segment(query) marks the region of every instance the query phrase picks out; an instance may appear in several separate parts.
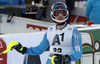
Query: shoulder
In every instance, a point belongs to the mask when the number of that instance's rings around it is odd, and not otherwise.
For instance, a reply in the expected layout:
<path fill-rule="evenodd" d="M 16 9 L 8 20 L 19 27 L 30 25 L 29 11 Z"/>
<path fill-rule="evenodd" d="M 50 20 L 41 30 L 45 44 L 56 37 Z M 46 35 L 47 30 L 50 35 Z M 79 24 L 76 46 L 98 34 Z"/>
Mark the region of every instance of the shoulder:
<path fill-rule="evenodd" d="M 67 27 L 70 28 L 74 29 L 75 27 L 69 24 L 67 24 Z"/>
<path fill-rule="evenodd" d="M 73 31 L 73 33 L 78 34 L 80 34 L 79 30 L 75 27 Z"/>
<path fill-rule="evenodd" d="M 52 31 L 55 29 L 55 25 L 53 26 L 48 27 L 47 32 Z"/>
<path fill-rule="evenodd" d="M 73 32 L 77 33 L 78 31 L 79 33 L 78 28 L 68 24 L 68 30 L 69 28 L 73 29 Z"/>

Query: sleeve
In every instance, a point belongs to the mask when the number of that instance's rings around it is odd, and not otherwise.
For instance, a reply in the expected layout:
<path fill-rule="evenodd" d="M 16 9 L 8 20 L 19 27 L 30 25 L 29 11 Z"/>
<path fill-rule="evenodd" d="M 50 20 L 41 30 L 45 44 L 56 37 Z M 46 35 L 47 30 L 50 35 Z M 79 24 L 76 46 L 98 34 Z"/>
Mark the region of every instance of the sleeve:
<path fill-rule="evenodd" d="M 88 0 L 86 4 L 86 11 L 85 12 L 87 17 L 89 18 L 89 17 L 92 7 L 94 0 Z"/>
<path fill-rule="evenodd" d="M 49 45 L 49 41 L 47 39 L 47 34 L 45 34 L 43 39 L 39 46 L 34 47 L 30 48 L 27 48 L 26 54 L 33 55 L 37 55 L 41 54 L 47 49 Z"/>
<path fill-rule="evenodd" d="M 72 36 L 72 40 L 73 46 L 75 52 L 71 55 L 70 54 L 71 61 L 75 61 L 79 59 L 81 59 L 82 55 L 82 40 L 80 32 L 76 29 L 78 28 L 74 28 Z"/>

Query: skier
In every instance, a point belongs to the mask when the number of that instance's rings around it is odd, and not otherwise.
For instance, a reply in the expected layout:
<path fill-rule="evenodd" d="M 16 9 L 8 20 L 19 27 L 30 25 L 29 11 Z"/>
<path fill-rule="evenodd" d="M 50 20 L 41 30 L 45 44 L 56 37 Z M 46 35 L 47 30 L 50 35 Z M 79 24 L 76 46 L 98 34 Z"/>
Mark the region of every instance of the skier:
<path fill-rule="evenodd" d="M 19 43 L 16 47 L 15 50 L 16 50 L 21 53 L 23 54 L 36 55 L 42 54 L 48 47 L 50 44 L 50 54 L 48 60 L 46 64 L 52 64 L 51 61 L 52 57 L 55 56 L 57 56 L 54 59 L 54 63 L 57 64 L 71 64 L 71 61 L 75 61 L 81 59 L 82 55 L 82 42 L 81 35 L 77 28 L 70 25 L 66 23 L 67 18 L 68 20 L 69 15 L 67 7 L 63 2 L 56 2 L 56 3 L 52 5 L 51 10 L 51 18 L 53 19 L 56 24 L 56 25 L 49 27 L 46 32 L 42 41 L 39 45 L 40 46 L 30 48 L 24 47 Z"/>

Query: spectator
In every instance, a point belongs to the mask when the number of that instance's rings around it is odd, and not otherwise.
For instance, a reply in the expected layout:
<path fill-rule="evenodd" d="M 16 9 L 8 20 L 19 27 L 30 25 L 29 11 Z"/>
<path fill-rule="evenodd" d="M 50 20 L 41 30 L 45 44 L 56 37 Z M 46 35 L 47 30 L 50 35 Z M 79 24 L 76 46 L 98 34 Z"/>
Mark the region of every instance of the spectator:
<path fill-rule="evenodd" d="M 89 21 L 91 21 L 95 24 L 100 24 L 100 0 L 88 0 L 86 4 L 86 16 L 88 17 Z"/>
<path fill-rule="evenodd" d="M 70 20 L 71 14 L 70 13 L 73 9 L 74 8 L 75 0 L 65 0 L 65 2 L 68 7 L 69 13 L 69 17 L 67 21 L 68 24 L 70 24 Z"/>
<path fill-rule="evenodd" d="M 0 0 L 0 5 L 25 5 L 25 0 Z M 0 11 L 0 13 L 6 14 L 5 13 L 5 11 Z M 20 13 L 25 14 L 25 10 Z"/>
<path fill-rule="evenodd" d="M 62 0 L 43 0 L 43 5 L 47 7 L 43 8 L 43 11 L 41 16 L 40 19 L 41 20 L 49 22 L 55 22 L 53 21 L 52 21 L 50 13 L 51 7 L 54 3 L 59 2 L 66 2 Z"/>
<path fill-rule="evenodd" d="M 49 6 L 43 9 L 43 14 L 40 16 L 43 16 L 39 19 L 41 20 L 51 22 L 53 22 L 50 15 L 50 11 L 48 10 L 52 9 L 49 7 L 53 6 L 51 5 L 57 2 L 61 2 L 66 3 L 66 4 L 68 7 L 69 13 L 69 17 L 67 21 L 68 25 L 70 22 L 70 12 L 73 10 L 74 6 L 75 0 L 52 0 L 54 1 L 50 0 L 43 0 L 43 3 L 45 6 Z"/>

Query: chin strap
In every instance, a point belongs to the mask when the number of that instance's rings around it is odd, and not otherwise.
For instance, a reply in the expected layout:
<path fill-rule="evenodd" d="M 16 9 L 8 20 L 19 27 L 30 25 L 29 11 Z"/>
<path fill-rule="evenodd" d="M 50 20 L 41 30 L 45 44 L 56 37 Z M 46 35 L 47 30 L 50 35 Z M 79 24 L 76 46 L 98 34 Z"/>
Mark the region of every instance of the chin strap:
<path fill-rule="evenodd" d="M 67 23 L 65 22 L 61 22 L 63 23 L 54 22 L 58 24 L 56 25 L 63 25 Z"/>

